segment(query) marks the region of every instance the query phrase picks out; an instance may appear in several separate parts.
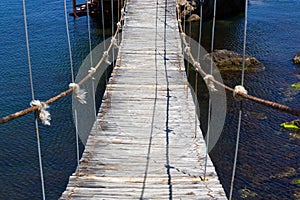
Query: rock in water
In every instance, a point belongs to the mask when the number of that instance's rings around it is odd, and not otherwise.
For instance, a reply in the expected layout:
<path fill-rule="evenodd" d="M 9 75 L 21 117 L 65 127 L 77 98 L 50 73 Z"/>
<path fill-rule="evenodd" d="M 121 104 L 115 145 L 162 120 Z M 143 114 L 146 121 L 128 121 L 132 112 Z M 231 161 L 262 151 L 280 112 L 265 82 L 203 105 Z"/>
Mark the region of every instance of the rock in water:
<path fill-rule="evenodd" d="M 204 56 L 204 60 L 210 60 L 210 56 L 212 55 L 213 56 L 213 60 L 216 66 L 221 70 L 240 70 L 242 69 L 243 55 L 235 52 L 224 49 L 225 50 L 217 50 Z M 245 65 L 246 70 L 256 70 L 260 68 L 264 66 L 260 63 L 260 61 L 253 57 L 246 55 L 245 64 Z"/>
<path fill-rule="evenodd" d="M 293 59 L 293 63 L 296 64 L 300 64 L 300 52 L 298 53 L 297 53 Z"/>
<path fill-rule="evenodd" d="M 187 22 L 191 22 L 200 21 L 200 17 L 196 14 L 192 14 L 187 20 Z"/>

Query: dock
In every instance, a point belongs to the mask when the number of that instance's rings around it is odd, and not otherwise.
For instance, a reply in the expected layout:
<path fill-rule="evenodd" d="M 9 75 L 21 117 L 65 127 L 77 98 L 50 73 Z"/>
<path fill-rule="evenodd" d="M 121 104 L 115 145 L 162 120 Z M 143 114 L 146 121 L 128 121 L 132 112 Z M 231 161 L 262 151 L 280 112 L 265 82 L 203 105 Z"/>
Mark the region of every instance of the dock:
<path fill-rule="evenodd" d="M 128 1 L 117 61 L 110 79 L 95 123 L 90 134 L 77 170 L 70 178 L 66 190 L 59 199 L 74 199 L 78 200 L 97 199 L 188 199 L 227 199 L 223 188 L 220 183 L 214 167 L 209 157 L 207 161 L 207 172 L 204 180 L 204 172 L 206 145 L 200 129 L 193 98 L 186 76 L 176 13 L 176 0 L 168 0 L 166 12 L 164 0 L 158 0 L 158 4 L 152 0 L 131 0 Z"/>

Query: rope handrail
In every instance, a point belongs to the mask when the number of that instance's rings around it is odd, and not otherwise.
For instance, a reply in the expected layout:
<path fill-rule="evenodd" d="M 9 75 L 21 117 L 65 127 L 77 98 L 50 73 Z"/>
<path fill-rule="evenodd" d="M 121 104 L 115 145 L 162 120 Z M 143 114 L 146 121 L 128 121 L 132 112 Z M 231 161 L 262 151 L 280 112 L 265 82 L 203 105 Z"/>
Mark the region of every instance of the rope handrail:
<path fill-rule="evenodd" d="M 289 107 L 289 106 L 267 100 L 257 97 L 245 93 L 239 92 L 237 92 L 238 95 L 244 98 L 273 109 L 279 110 L 295 116 L 300 116 L 300 110 Z M 182 41 L 184 45 L 185 52 L 190 59 L 192 64 L 195 68 L 202 76 L 202 77 L 206 77 L 208 74 L 201 68 L 200 64 L 194 57 L 190 51 L 190 48 L 187 41 L 186 40 L 184 31 L 180 20 L 178 20 L 179 31 L 180 31 Z M 219 86 L 232 93 L 236 90 L 214 79 L 210 79 L 213 83 Z M 180 8 L 179 4 L 177 4 L 177 19 L 181 19 L 181 15 Z"/>
<path fill-rule="evenodd" d="M 88 80 L 93 77 L 97 70 L 100 66 L 105 60 L 107 58 L 108 54 L 114 46 L 115 40 L 112 39 L 109 46 L 108 47 L 102 56 L 100 60 L 93 69 L 89 71 L 89 72 L 82 80 L 77 83 L 79 86 L 86 82 Z M 33 106 L 16 112 L 1 118 L 0 120 L 0 124 L 2 124 L 31 113 L 39 109 L 39 107 L 37 106 Z M 73 92 L 75 88 L 73 87 L 70 88 L 51 98 L 45 101 L 44 103 L 48 104 L 48 105 L 64 97 Z M 117 28 L 112 38 L 116 38 L 116 37 L 119 33 L 121 29 L 121 25 L 125 14 L 126 0 L 124 0 L 123 8 L 121 10 L 121 15 L 119 20 L 117 24 Z"/>

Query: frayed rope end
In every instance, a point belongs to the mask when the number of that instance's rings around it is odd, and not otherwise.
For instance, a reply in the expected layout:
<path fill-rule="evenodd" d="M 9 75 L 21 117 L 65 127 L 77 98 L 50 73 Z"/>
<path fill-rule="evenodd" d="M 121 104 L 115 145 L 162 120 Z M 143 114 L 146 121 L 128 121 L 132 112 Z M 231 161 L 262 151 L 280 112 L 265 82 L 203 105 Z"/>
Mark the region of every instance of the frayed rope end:
<path fill-rule="evenodd" d="M 80 89 L 80 86 L 78 84 L 74 83 L 70 83 L 69 85 L 70 89 L 72 87 L 74 88 L 73 92 L 76 98 L 81 104 L 85 104 L 87 103 L 86 100 L 86 96 L 87 92 L 84 91 L 86 90 Z"/>
<path fill-rule="evenodd" d="M 41 102 L 38 100 L 34 100 L 30 102 L 30 106 L 38 106 L 38 111 L 37 109 L 38 116 L 42 123 L 42 124 L 50 126 L 51 115 L 50 115 L 49 111 L 45 110 L 49 108 L 49 107 L 46 103 L 42 102 Z"/>
<path fill-rule="evenodd" d="M 213 76 L 211 75 L 206 75 L 203 79 L 205 82 L 208 88 L 211 92 L 215 92 L 218 91 L 215 87 L 215 86 L 212 80 L 215 80 Z"/>

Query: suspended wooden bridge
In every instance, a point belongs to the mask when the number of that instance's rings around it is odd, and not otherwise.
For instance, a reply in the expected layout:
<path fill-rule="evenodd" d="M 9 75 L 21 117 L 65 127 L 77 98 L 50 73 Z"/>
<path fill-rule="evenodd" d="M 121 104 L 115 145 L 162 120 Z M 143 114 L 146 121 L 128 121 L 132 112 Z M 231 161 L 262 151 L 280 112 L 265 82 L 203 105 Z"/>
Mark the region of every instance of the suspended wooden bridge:
<path fill-rule="evenodd" d="M 226 199 L 225 193 L 219 181 L 213 165 L 208 156 L 206 173 L 204 177 L 204 165 L 206 158 L 206 145 L 200 129 L 191 92 L 185 74 L 180 36 L 176 16 L 176 1 L 172 0 L 166 2 L 162 0 L 157 1 L 132 0 L 127 2 L 127 12 L 125 17 L 121 42 L 117 62 L 106 90 L 106 97 L 103 101 L 96 121 L 90 134 L 82 157 L 76 171 L 70 178 L 66 190 L 59 199 Z M 168 13 L 163 7 L 168 6 Z"/>

